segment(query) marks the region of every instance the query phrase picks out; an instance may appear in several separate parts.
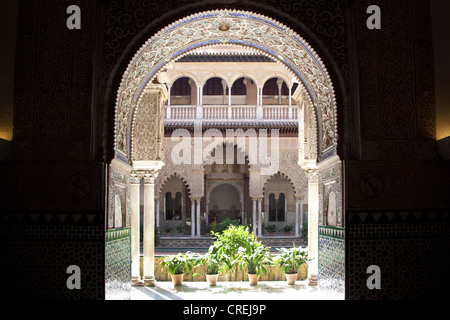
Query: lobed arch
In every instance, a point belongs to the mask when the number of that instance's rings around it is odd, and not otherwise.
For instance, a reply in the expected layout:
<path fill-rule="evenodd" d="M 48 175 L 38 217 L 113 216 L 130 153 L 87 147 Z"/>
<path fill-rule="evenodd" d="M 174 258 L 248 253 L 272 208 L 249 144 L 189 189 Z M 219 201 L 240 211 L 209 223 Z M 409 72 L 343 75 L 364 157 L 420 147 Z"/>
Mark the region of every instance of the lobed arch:
<path fill-rule="evenodd" d="M 294 196 L 296 196 L 303 193 L 298 193 L 298 191 L 296 187 L 294 186 L 296 185 L 290 178 L 287 174 L 281 171 L 279 171 L 275 174 L 274 174 L 266 179 L 263 186 L 263 192 L 264 196 L 266 192 L 266 188 L 271 181 L 276 177 L 278 176 L 287 180 L 291 186 L 294 193 Z"/>
<path fill-rule="evenodd" d="M 327 70 L 322 61 L 306 41 L 289 28 L 267 17 L 249 12 L 233 10 L 215 10 L 192 15 L 186 18 L 177 21 L 162 30 L 144 44 L 129 64 L 119 88 L 116 101 L 114 147 L 117 157 L 129 162 L 131 153 L 132 127 L 133 116 L 137 102 L 146 87 L 150 85 L 167 66 L 181 55 L 200 47 L 218 43 L 237 44 L 263 51 L 277 61 L 288 67 L 305 87 L 312 100 L 318 116 L 318 128 L 321 138 L 325 145 L 320 145 L 320 159 L 326 150 L 328 157 L 337 154 L 337 108 L 333 85 Z M 226 24 L 233 26 L 226 32 L 219 30 L 219 26 Z M 280 38 L 284 41 L 275 41 Z M 201 34 L 196 31 L 203 30 Z"/>
<path fill-rule="evenodd" d="M 229 146 L 233 147 L 233 151 L 236 146 L 237 151 L 244 155 L 245 160 L 245 164 L 248 165 L 249 163 L 249 158 L 247 152 L 247 150 L 243 151 L 241 147 L 237 144 L 233 142 L 225 141 L 218 143 L 212 147 L 210 147 L 208 151 L 205 147 L 205 149 L 203 149 L 203 152 L 207 151 L 208 153 L 203 162 L 203 167 L 210 164 L 205 163 L 211 159 L 211 155 L 213 151 L 220 147 L 224 147 L 224 151 L 227 146 Z M 226 163 L 226 159 L 223 159 L 224 163 Z"/>
<path fill-rule="evenodd" d="M 180 179 L 185 185 L 187 189 L 188 195 L 188 196 L 191 195 L 191 189 L 189 184 L 187 180 L 182 175 L 177 172 L 175 172 L 171 174 L 164 177 L 155 183 L 155 196 L 160 198 L 162 190 L 167 182 L 168 181 L 174 177 Z"/>

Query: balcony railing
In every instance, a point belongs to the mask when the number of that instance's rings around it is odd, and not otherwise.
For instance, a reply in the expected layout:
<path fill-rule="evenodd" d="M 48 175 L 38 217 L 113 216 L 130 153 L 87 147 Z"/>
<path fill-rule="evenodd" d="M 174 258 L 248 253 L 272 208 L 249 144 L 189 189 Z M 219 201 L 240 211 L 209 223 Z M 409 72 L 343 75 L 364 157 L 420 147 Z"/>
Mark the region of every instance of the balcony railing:
<path fill-rule="evenodd" d="M 286 121 L 293 122 L 298 120 L 298 110 L 297 106 L 281 105 L 259 106 L 243 105 L 231 105 L 233 106 L 221 105 L 196 106 L 188 105 L 176 105 L 172 106 L 165 106 L 165 120 L 173 122 L 180 121 L 193 121 L 197 120 L 218 122 L 222 121 L 251 122 L 255 121 L 288 122 Z"/>

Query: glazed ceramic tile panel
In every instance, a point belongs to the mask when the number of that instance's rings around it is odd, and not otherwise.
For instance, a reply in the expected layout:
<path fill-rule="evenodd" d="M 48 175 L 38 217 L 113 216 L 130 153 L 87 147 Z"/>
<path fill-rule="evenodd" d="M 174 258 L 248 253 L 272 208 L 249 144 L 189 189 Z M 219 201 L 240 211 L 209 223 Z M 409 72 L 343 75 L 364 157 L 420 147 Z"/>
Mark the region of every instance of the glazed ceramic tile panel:
<path fill-rule="evenodd" d="M 332 291 L 343 295 L 345 291 L 345 229 L 326 227 L 319 227 L 319 285 L 321 289 Z"/>
<path fill-rule="evenodd" d="M 127 174 L 115 169 L 111 167 L 109 182 L 108 210 L 108 229 L 129 227 L 131 222 L 130 223 L 129 192 L 129 188 L 130 178 Z"/>
<path fill-rule="evenodd" d="M 119 229 L 106 232 L 105 241 L 106 241 L 105 258 L 105 300 L 126 300 L 130 299 L 131 285 L 131 228 L 126 228 L 124 229 Z"/>

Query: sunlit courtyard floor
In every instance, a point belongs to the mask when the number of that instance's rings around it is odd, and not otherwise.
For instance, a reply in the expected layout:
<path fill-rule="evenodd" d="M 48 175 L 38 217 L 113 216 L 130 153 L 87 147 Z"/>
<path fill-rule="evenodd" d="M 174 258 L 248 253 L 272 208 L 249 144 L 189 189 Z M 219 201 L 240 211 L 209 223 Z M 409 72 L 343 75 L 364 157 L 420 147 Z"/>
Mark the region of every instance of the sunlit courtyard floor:
<path fill-rule="evenodd" d="M 173 283 L 161 281 L 154 287 L 132 287 L 131 294 L 131 300 L 344 300 L 343 294 L 337 294 L 333 292 L 328 292 L 317 287 L 308 286 L 307 281 L 297 281 L 296 285 L 287 285 L 286 281 L 268 282 L 259 281 L 257 286 L 252 286 L 247 282 L 218 282 L 217 286 L 211 286 L 206 282 L 183 282 L 183 285 L 174 287 Z"/>

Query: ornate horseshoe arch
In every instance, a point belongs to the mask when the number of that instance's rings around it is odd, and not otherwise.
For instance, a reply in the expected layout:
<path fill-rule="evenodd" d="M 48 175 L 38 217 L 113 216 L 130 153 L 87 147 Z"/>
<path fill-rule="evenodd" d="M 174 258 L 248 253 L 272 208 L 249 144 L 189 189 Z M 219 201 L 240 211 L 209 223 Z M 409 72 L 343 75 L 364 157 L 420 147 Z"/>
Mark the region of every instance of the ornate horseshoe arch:
<path fill-rule="evenodd" d="M 243 46 L 256 50 L 280 62 L 291 71 L 303 85 L 317 113 L 318 146 L 319 158 L 329 157 L 336 154 L 338 137 L 337 132 L 337 108 L 333 85 L 327 70 L 322 61 L 305 40 L 292 30 L 280 23 L 267 17 L 250 12 L 233 10 L 216 10 L 195 14 L 179 20 L 163 29 L 146 42 L 135 55 L 124 74 L 117 95 L 115 111 L 114 148 L 116 156 L 126 162 L 131 162 L 133 134 L 133 121 L 135 110 L 145 89 L 153 82 L 169 63 L 197 48 L 217 44 L 231 44 Z"/>

